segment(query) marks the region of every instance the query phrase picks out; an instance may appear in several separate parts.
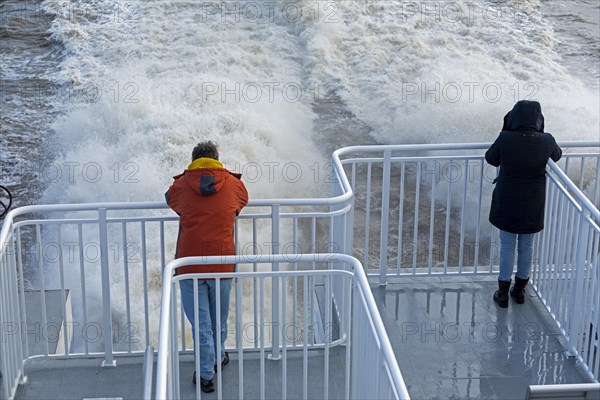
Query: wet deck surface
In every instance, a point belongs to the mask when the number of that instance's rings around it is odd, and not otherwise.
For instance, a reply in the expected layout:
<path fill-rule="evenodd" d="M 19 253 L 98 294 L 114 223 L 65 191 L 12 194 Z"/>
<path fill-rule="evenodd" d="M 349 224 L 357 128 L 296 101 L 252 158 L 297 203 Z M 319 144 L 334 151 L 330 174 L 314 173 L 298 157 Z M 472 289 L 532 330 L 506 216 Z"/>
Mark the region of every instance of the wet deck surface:
<path fill-rule="evenodd" d="M 16 399 L 82 399 L 87 398 L 118 399 L 142 399 L 143 357 L 117 357 L 117 366 L 113 368 L 101 368 L 101 359 L 59 360 L 46 360 L 32 361 L 26 368 L 28 379 L 27 384 L 20 387 Z M 260 364 L 259 353 L 252 353 L 245 356 L 243 366 L 244 375 L 243 394 L 245 399 L 261 399 Z M 330 348 L 329 397 L 333 399 L 344 398 L 344 367 L 345 347 Z M 324 358 L 321 351 L 317 352 L 310 351 L 308 361 L 308 374 L 307 399 L 323 399 L 324 378 L 323 369 Z M 302 351 L 288 352 L 287 399 L 303 399 Z M 265 359 L 265 375 L 264 390 L 266 399 L 280 399 L 284 397 L 282 393 L 282 362 Z M 231 362 L 222 370 L 222 399 L 239 399 L 238 364 L 235 354 L 231 353 Z M 180 366 L 180 390 L 182 399 L 194 399 L 196 395 L 192 378 L 194 370 L 193 356 L 182 356 Z M 217 391 L 208 394 L 202 393 L 202 399 L 218 399 Z M 218 375 L 214 383 L 218 385 Z M 153 372 L 156 376 L 156 365 Z"/>
<path fill-rule="evenodd" d="M 567 358 L 559 331 L 552 324 L 535 293 L 529 287 L 525 305 L 517 305 L 512 299 L 508 309 L 500 309 L 490 300 L 497 283 L 493 277 L 453 277 L 447 278 L 403 278 L 402 283 L 394 283 L 384 287 L 373 286 L 374 294 L 412 399 L 496 399 L 501 400 L 524 399 L 526 388 L 531 384 L 581 383 L 587 381 L 578 369 L 575 359 Z M 140 399 L 142 395 L 142 357 L 118 358 L 117 368 L 101 368 L 99 359 L 31 361 L 26 367 L 28 382 L 19 388 L 17 399 L 63 399 L 108 398 Z M 251 353 L 244 362 L 244 399 L 260 399 L 259 362 L 258 353 Z M 343 398 L 344 348 L 332 349 L 329 374 L 331 399 Z M 288 398 L 302 398 L 302 352 L 288 352 Z M 323 399 L 323 356 L 313 352 L 309 358 L 309 399 Z M 282 383 L 281 362 L 266 359 L 265 364 L 266 372 L 265 393 L 267 399 L 282 398 Z M 223 399 L 239 399 L 238 364 L 234 353 L 231 362 L 223 371 Z M 190 356 L 181 358 L 181 398 L 195 398 L 194 386 L 191 381 L 194 367 Z M 202 398 L 217 399 L 216 393 L 203 394 Z"/>
<path fill-rule="evenodd" d="M 474 277 L 416 278 L 403 278 L 403 283 L 389 284 L 385 287 L 373 287 L 373 292 L 412 399 L 524 399 L 528 385 L 575 383 L 588 382 L 577 366 L 575 359 L 567 357 L 559 331 L 551 322 L 537 295 L 528 286 L 525 305 L 518 305 L 511 299 L 508 309 L 500 309 L 491 299 L 497 287 L 496 277 Z"/>

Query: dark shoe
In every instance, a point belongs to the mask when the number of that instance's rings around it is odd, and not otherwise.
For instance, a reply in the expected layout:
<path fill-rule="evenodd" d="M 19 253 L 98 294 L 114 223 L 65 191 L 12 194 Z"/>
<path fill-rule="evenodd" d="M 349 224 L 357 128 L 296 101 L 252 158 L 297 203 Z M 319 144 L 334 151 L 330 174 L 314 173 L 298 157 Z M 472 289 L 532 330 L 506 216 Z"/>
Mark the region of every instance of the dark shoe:
<path fill-rule="evenodd" d="M 221 369 L 225 368 L 223 367 L 228 364 L 230 360 L 229 357 L 228 352 L 225 352 L 225 355 L 222 361 L 221 365 Z M 217 366 L 215 363 L 214 370 L 216 373 L 217 371 Z"/>
<path fill-rule="evenodd" d="M 207 380 L 201 379 L 201 390 L 205 393 L 210 393 L 215 391 L 214 377 L 213 379 Z"/>
<path fill-rule="evenodd" d="M 506 282 L 498 280 L 499 289 L 495 292 L 493 296 L 493 300 L 497 303 L 499 307 L 504 308 L 508 308 L 508 302 L 509 298 L 508 293 L 511 285 L 511 281 Z"/>
<path fill-rule="evenodd" d="M 524 291 L 529 279 L 521 279 L 517 277 L 515 277 L 515 283 L 510 291 L 510 295 L 514 298 L 517 304 L 523 304 L 525 299 Z"/>
<path fill-rule="evenodd" d="M 210 393 L 215 391 L 214 380 L 214 378 L 209 380 L 206 380 L 201 378 L 201 387 L 202 391 L 206 393 Z M 193 377 L 193 383 L 196 384 L 196 372 L 195 370 Z"/>

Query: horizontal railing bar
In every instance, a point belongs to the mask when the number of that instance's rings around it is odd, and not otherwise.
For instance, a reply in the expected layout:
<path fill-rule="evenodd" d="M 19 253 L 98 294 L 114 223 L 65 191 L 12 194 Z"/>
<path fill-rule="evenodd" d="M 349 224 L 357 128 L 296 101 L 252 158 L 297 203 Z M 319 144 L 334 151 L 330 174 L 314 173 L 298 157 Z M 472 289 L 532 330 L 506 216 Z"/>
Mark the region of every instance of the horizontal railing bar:
<path fill-rule="evenodd" d="M 32 355 L 23 360 L 25 364 L 38 360 L 45 360 L 49 359 L 56 360 L 70 360 L 75 359 L 79 360 L 84 359 L 103 359 L 105 355 L 104 352 L 91 352 L 83 353 L 55 354 L 47 354 L 49 355 L 40 354 Z M 113 356 L 121 358 L 131 358 L 140 357 L 145 355 L 146 350 L 139 349 L 141 350 L 133 350 L 130 352 L 126 350 L 113 350 Z M 288 351 L 301 351 L 304 345 L 287 343 L 286 344 Z M 328 346 L 338 346 L 344 344 L 346 340 L 345 338 L 340 338 L 340 339 L 330 342 Z M 249 346 L 247 347 L 242 347 L 244 352 L 254 353 L 260 351 L 260 349 L 253 346 Z M 308 351 L 324 349 L 325 344 L 320 344 L 311 344 Z M 194 351 L 191 349 L 179 351 L 179 355 L 193 355 Z M 265 346 L 265 350 L 272 350 L 271 346 Z M 159 351 L 157 349 L 153 351 L 155 354 Z"/>
<path fill-rule="evenodd" d="M 533 399 L 535 398 L 548 399 L 557 398 L 555 399 L 574 398 L 589 399 L 598 398 L 593 396 L 600 395 L 600 383 L 594 383 L 566 384 L 533 385 L 529 385 L 526 399 Z M 589 393 L 589 397 L 585 395 Z"/>
<path fill-rule="evenodd" d="M 408 276 L 415 277 L 447 276 L 453 276 L 457 275 L 464 276 L 474 276 L 497 275 L 498 271 L 497 270 L 498 266 L 494 264 L 494 270 L 492 271 L 484 270 L 480 272 L 464 271 L 464 265 L 462 272 L 458 271 L 458 266 L 456 267 L 457 271 L 439 272 L 433 271 L 430 273 L 426 271 L 413 273 L 412 270 L 412 266 L 406 268 L 407 271 L 410 270 L 410 272 L 402 272 L 403 268 L 400 269 L 400 277 Z M 388 275 L 388 279 L 398 277 L 397 268 L 390 269 L 390 271 L 395 272 Z M 379 272 L 370 272 L 366 274 L 369 277 L 379 277 Z M 421 268 L 422 269 L 425 270 L 428 268 Z M 418 267 L 417 271 L 420 269 Z"/>
<path fill-rule="evenodd" d="M 331 269 L 333 270 L 316 270 L 294 271 L 286 271 L 282 270 L 278 271 L 256 271 L 258 272 L 249 271 L 225 273 L 187 273 L 173 276 L 172 281 L 177 282 L 182 280 L 195 279 L 220 279 L 243 278 L 251 278 L 288 276 L 293 277 L 304 276 L 347 276 L 351 277 L 354 275 L 348 271 Z M 244 262 L 238 261 L 237 264 L 252 264 L 257 261 L 252 261 Z M 258 262 L 260 263 L 283 262 L 281 261 L 270 261 L 268 262 Z M 214 259 L 211 261 L 207 261 L 207 263 L 211 263 L 215 261 Z M 320 261 L 324 263 L 329 261 Z M 330 253 L 321 253 L 324 254 L 332 254 Z M 282 261 L 286 263 L 290 261 Z M 192 264 L 184 264 L 187 265 L 194 265 Z"/>
<path fill-rule="evenodd" d="M 444 161 L 469 160 L 481 160 L 485 157 L 482 154 L 477 156 L 426 156 L 416 157 L 414 156 L 390 157 L 390 161 L 394 162 L 417 161 L 436 161 L 440 160 Z M 372 157 L 350 158 L 342 160 L 342 164 L 361 163 L 372 163 L 381 161 L 385 161 L 383 156 L 381 157 Z"/>
<path fill-rule="evenodd" d="M 100 222 L 97 218 L 76 218 L 58 219 L 30 219 L 22 221 L 13 222 L 13 228 L 21 227 L 31 225 L 39 225 L 68 224 L 75 225 L 80 223 L 85 224 L 92 224 Z M 350 209 L 352 205 L 348 205 L 343 208 L 333 211 L 311 212 L 282 212 L 279 218 L 313 218 L 337 216 L 342 215 Z M 180 220 L 177 216 L 169 215 L 153 217 L 107 217 L 106 223 L 139 222 L 149 222 L 176 221 Z M 273 216 L 271 213 L 262 213 L 258 214 L 242 213 L 236 218 L 241 219 L 255 219 L 260 218 L 269 219 Z M 148 207 L 144 208 L 137 208 L 134 210 L 144 210 L 153 209 L 153 207 Z M 67 211 L 93 211 L 87 209 L 81 210 L 68 209 Z M 23 206 L 12 211 L 20 210 L 26 207 L 35 207 L 33 206 Z M 252 207 L 251 203 L 245 207 Z M 165 205 L 164 210 L 169 208 Z M 142 203 L 146 205 L 151 203 Z"/>
<path fill-rule="evenodd" d="M 484 154 L 476 156 L 428 156 L 414 157 L 416 156 L 391 157 L 390 160 L 393 163 L 403 162 L 434 161 L 477 161 L 484 160 Z M 342 160 L 342 165 L 357 164 L 365 164 L 379 162 L 383 162 L 385 157 L 381 157 L 371 157 L 349 158 Z M 566 153 L 562 154 L 567 158 L 594 157 L 600 157 L 600 154 L 594 153 Z"/>
<path fill-rule="evenodd" d="M 100 221 L 98 219 L 88 218 L 78 219 L 74 219 L 48 219 L 40 220 L 42 219 L 32 220 L 27 220 L 19 221 L 14 223 L 14 228 L 18 228 L 27 226 L 40 225 L 49 225 L 62 224 L 66 225 L 89 224 L 96 224 Z"/>
<path fill-rule="evenodd" d="M 286 341 L 286 346 L 288 351 L 303 350 L 304 344 L 292 344 Z M 346 338 L 342 336 L 342 338 L 329 342 L 327 346 L 338 346 L 346 343 Z M 325 348 L 325 344 L 314 343 L 309 345 L 308 349 L 309 351 L 318 350 Z M 242 347 L 243 352 L 260 352 L 260 347 L 250 346 Z M 188 350 L 180 350 L 179 353 L 181 355 L 194 355 L 194 350 L 190 349 Z M 265 352 L 272 351 L 272 346 L 264 345 Z M 231 350 L 236 349 L 234 346 Z"/>
<path fill-rule="evenodd" d="M 574 158 L 585 157 L 589 157 L 591 158 L 600 156 L 600 154 L 598 153 L 571 153 L 563 152 L 561 159 L 562 158 Z"/>
<path fill-rule="evenodd" d="M 492 144 L 488 142 L 481 142 L 479 143 L 458 143 L 436 144 L 410 144 L 388 145 L 371 145 L 349 146 L 335 151 L 334 155 L 338 156 L 354 153 L 363 153 L 383 151 L 384 149 L 388 149 L 392 151 L 440 151 L 475 150 L 488 149 Z M 579 147 L 584 148 L 600 147 L 600 141 L 561 141 L 557 143 L 561 148 Z"/>
<path fill-rule="evenodd" d="M 45 360 L 50 359 L 54 360 L 89 359 L 102 359 L 105 357 L 105 353 L 93 352 L 86 353 L 80 353 L 58 354 L 49 354 L 47 355 L 41 354 L 31 355 L 23 361 L 26 363 L 32 362 L 38 360 Z M 131 352 L 127 351 L 123 351 L 117 350 L 113 351 L 113 355 L 122 358 L 139 357 L 143 357 L 145 353 L 145 350 L 135 350 Z"/>
<path fill-rule="evenodd" d="M 66 219 L 31 219 L 15 222 L 13 226 L 16 228 L 23 226 L 39 224 L 39 225 L 62 224 L 98 223 L 98 218 L 82 218 L 80 219 L 72 218 Z M 131 223 L 138 222 L 145 222 L 178 221 L 179 217 L 171 215 L 166 215 L 161 217 L 107 217 L 107 223 L 118 223 L 127 222 Z M 301 217 L 306 218 L 336 216 L 341 210 L 337 210 L 334 212 L 314 212 L 310 213 L 302 212 L 297 212 L 281 213 L 280 218 L 297 218 Z M 241 219 L 271 219 L 272 213 L 265 213 L 255 214 L 243 213 L 236 218 Z M 347 211 L 348 207 L 345 207 L 343 210 Z"/>
<path fill-rule="evenodd" d="M 14 228 L 32 225 L 49 225 L 56 224 L 75 225 L 80 223 L 85 224 L 99 223 L 98 219 L 90 218 L 86 218 L 78 219 L 70 218 L 68 219 L 49 219 L 25 220 L 14 223 Z M 156 222 L 178 221 L 179 217 L 170 215 L 169 216 L 159 217 L 114 217 L 105 219 L 107 223 L 117 223 Z M 329 212 L 309 212 L 281 213 L 280 218 L 290 219 L 293 218 L 299 218 L 328 217 L 341 215 L 348 211 L 350 207 L 349 205 L 342 209 Z M 255 214 L 245 214 L 238 215 L 237 219 L 270 219 L 273 215 L 269 213 Z"/>
<path fill-rule="evenodd" d="M 393 162 L 418 161 L 444 161 L 467 160 L 480 160 L 484 159 L 484 154 L 473 156 L 464 155 L 452 156 L 394 156 L 389 160 Z M 372 163 L 385 160 L 383 156 L 379 157 L 366 157 L 346 158 L 341 161 L 343 165 L 358 163 Z M 600 154 L 596 153 L 563 153 L 563 158 L 600 157 Z"/>

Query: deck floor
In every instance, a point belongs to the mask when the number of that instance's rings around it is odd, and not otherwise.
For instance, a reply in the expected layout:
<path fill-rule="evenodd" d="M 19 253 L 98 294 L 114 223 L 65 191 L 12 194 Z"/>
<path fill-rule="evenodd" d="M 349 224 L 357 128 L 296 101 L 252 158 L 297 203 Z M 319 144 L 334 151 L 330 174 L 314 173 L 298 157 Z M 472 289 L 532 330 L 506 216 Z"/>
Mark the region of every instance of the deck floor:
<path fill-rule="evenodd" d="M 17 392 L 16 399 L 118 399 L 142 399 L 143 356 L 117 358 L 117 366 L 113 368 L 102 368 L 100 359 L 61 360 L 51 359 L 41 359 L 30 362 L 26 368 L 28 380 Z M 244 372 L 243 393 L 245 399 L 261 399 L 260 364 L 259 353 L 252 353 L 244 356 L 243 368 Z M 344 398 L 344 367 L 345 347 L 330 348 L 329 397 L 333 399 Z M 323 352 L 310 351 L 308 361 L 308 379 L 307 394 L 309 399 L 324 398 Z M 303 399 L 302 351 L 288 351 L 287 399 Z M 282 399 L 282 361 L 275 361 L 265 358 L 265 399 Z M 239 365 L 235 354 L 231 353 L 231 361 L 222 371 L 222 399 L 240 399 L 239 392 L 238 371 Z M 180 358 L 180 390 L 182 399 L 194 399 L 196 395 L 192 378 L 195 367 L 192 356 L 186 355 Z M 218 399 L 217 391 L 209 394 L 201 393 L 203 399 Z M 154 369 L 154 383 L 156 376 L 156 363 Z M 218 386 L 218 375 L 214 383 Z"/>
<path fill-rule="evenodd" d="M 493 277 L 470 277 L 422 278 L 402 278 L 402 283 L 393 283 L 383 287 L 373 286 L 373 291 L 412 400 L 447 399 L 524 399 L 527 386 L 533 384 L 579 383 L 587 381 L 574 360 L 566 356 L 562 338 L 531 288 L 527 288 L 526 304 L 520 306 L 511 301 L 508 309 L 499 309 L 490 299 L 497 283 Z M 31 360 L 26 367 L 27 383 L 19 388 L 16 399 L 64 399 L 107 398 L 140 399 L 142 394 L 142 357 L 120 357 L 115 368 L 101 368 L 99 359 L 53 360 Z M 244 359 L 244 399 L 260 399 L 259 362 L 258 353 L 252 353 Z M 332 349 L 329 375 L 331 399 L 343 398 L 344 348 Z M 302 382 L 301 353 L 288 352 L 288 398 L 302 398 Z M 323 399 L 323 355 L 313 354 L 309 357 L 309 399 Z M 265 360 L 266 375 L 265 394 L 268 399 L 281 399 L 282 378 L 280 361 Z M 232 362 L 223 370 L 223 399 L 238 399 L 238 363 L 233 353 Z M 191 381 L 194 366 L 190 356 L 181 356 L 181 398 L 194 398 L 194 386 Z M 201 396 L 207 399 L 217 399 L 216 393 Z"/>
<path fill-rule="evenodd" d="M 526 303 L 518 306 L 511 297 L 508 309 L 500 309 L 492 300 L 493 293 L 497 288 L 496 278 L 492 277 L 402 277 L 402 283 L 395 283 L 382 287 L 373 286 L 373 292 L 412 399 L 524 399 L 528 385 L 575 383 L 588 382 L 575 360 L 566 355 L 562 336 L 550 320 L 547 312 L 531 287 L 527 287 Z"/>

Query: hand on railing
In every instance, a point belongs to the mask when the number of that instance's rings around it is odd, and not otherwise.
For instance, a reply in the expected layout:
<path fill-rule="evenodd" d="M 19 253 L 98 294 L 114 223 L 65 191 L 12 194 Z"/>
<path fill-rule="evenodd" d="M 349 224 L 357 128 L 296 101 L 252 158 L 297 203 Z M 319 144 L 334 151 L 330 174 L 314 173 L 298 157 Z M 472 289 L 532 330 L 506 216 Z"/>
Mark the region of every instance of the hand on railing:
<path fill-rule="evenodd" d="M 3 218 L 8 212 L 12 204 L 12 196 L 9 190 L 5 187 L 0 185 L 0 218 Z"/>

